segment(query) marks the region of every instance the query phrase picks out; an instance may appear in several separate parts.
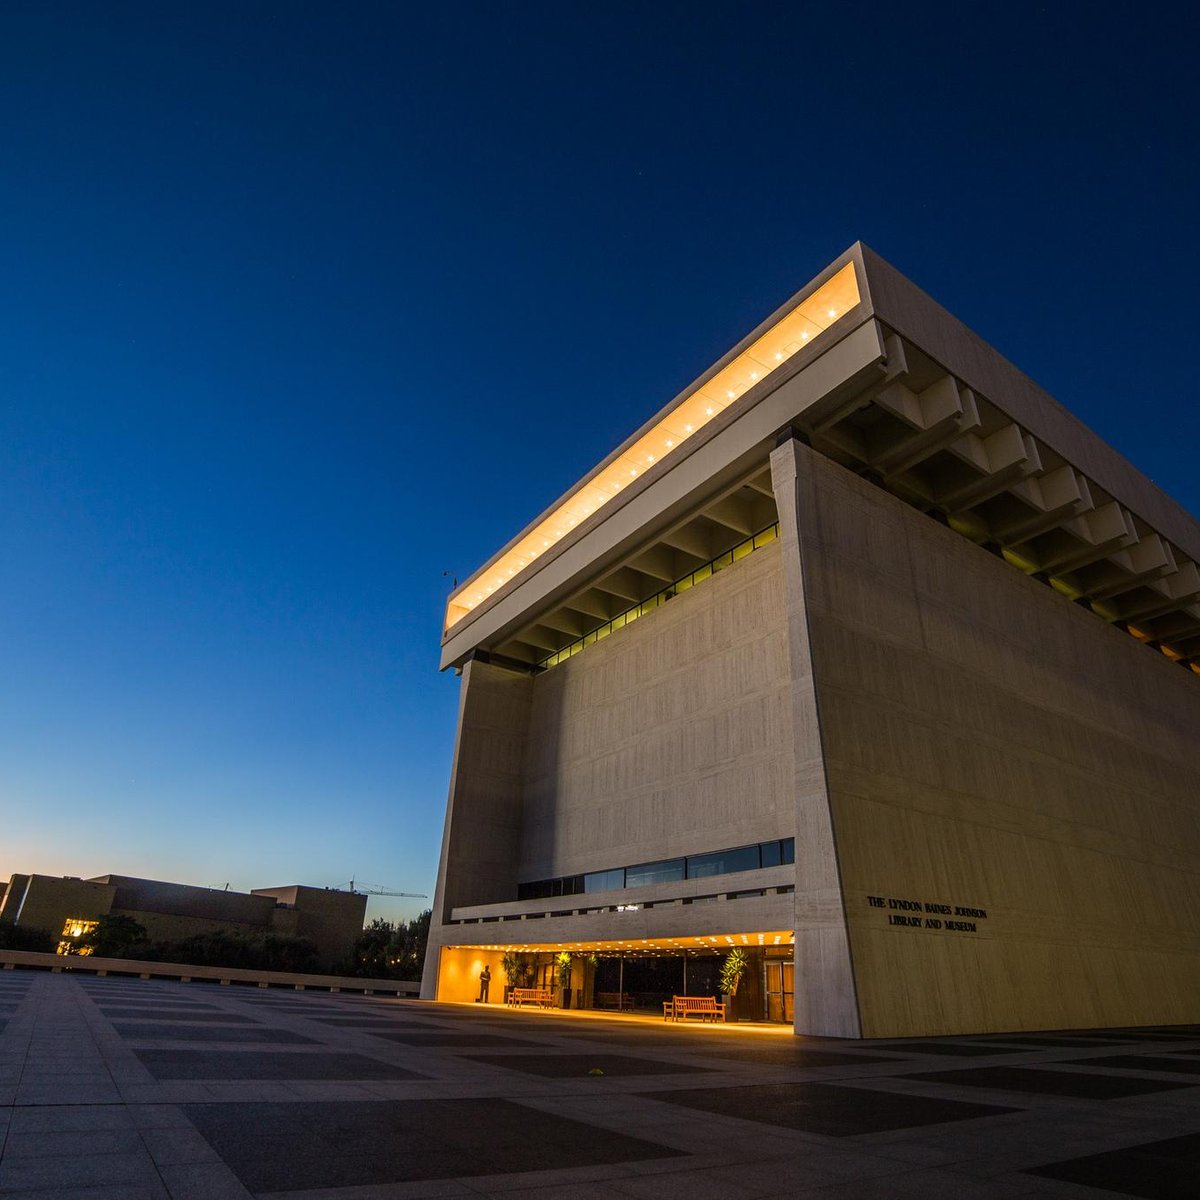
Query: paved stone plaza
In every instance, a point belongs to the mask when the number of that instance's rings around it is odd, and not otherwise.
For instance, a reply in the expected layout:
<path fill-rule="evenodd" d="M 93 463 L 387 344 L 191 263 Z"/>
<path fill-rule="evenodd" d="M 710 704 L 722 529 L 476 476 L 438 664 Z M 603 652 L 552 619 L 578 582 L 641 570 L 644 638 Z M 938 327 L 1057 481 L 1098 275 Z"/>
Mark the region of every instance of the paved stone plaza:
<path fill-rule="evenodd" d="M 375 1200 L 429 1196 L 724 1200 L 781 1196 L 844 1198 L 1150 1197 L 1194 1197 L 1200 1193 L 1200 1027 L 858 1043 L 802 1038 L 760 1027 L 677 1027 L 639 1018 L 506 1011 L 357 996 L 5 970 L 0 978 L 0 1196 L 100 1200 L 269 1196 L 290 1200 Z"/>

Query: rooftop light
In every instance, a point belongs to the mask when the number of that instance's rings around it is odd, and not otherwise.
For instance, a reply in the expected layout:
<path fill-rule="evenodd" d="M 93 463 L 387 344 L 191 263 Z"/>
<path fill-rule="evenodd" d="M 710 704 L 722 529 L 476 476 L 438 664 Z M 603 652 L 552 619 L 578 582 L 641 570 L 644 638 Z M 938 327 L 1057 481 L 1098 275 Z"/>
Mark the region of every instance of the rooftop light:
<path fill-rule="evenodd" d="M 736 401 L 748 378 L 753 383 L 775 370 L 811 339 L 858 304 L 860 296 L 854 265 L 849 263 L 779 320 L 704 384 L 680 401 L 634 444 L 576 487 L 548 516 L 489 567 L 500 572 L 502 584 L 510 577 L 503 573 L 512 566 L 514 576 L 537 556 L 532 551 L 540 539 L 543 548 L 549 547 L 546 532 L 564 520 L 586 516 L 603 506 L 620 490 L 621 481 L 638 475 L 630 460 L 655 464 L 657 459 L 646 451 L 664 446 L 663 434 L 672 435 L 665 443 L 668 450 L 712 419 L 721 408 Z M 463 618 L 472 607 L 463 597 L 469 594 L 462 588 L 451 596 L 446 611 L 446 630 Z"/>

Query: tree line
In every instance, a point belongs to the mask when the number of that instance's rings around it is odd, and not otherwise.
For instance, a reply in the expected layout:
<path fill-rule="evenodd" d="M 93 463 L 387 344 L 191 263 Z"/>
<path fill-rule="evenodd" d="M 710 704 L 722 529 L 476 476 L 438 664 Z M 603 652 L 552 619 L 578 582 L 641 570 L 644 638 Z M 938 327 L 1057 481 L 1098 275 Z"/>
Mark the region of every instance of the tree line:
<path fill-rule="evenodd" d="M 101 957 L 300 973 L 318 973 L 319 955 L 315 944 L 306 938 L 268 932 L 257 933 L 220 929 L 175 939 L 151 940 L 144 925 L 127 914 L 111 914 L 99 917 L 94 928 L 73 942 L 73 952 Z M 333 966 L 332 974 L 383 979 L 419 980 L 423 967 L 431 914 L 428 910 L 411 921 L 395 923 L 377 919 L 363 930 L 343 960 Z M 54 952 L 60 939 L 49 931 L 20 927 L 0 920 L 0 949 Z"/>

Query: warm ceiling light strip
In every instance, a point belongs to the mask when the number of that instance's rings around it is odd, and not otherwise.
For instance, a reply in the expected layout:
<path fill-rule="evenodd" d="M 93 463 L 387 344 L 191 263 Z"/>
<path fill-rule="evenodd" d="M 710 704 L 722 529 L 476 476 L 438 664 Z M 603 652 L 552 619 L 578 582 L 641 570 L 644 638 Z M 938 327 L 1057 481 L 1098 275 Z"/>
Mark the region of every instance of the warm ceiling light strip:
<path fill-rule="evenodd" d="M 854 267 L 851 262 L 799 304 L 703 386 L 690 395 L 616 459 L 579 487 L 520 541 L 452 595 L 446 608 L 446 630 L 504 586 L 633 482 L 677 450 L 682 443 L 843 316 L 860 301 Z"/>

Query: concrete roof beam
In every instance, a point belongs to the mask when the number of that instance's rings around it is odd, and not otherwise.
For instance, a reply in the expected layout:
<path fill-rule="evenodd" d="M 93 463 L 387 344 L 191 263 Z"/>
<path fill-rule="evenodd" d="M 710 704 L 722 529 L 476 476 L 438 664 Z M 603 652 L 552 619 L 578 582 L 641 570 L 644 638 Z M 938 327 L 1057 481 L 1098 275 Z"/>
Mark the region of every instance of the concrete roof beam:
<path fill-rule="evenodd" d="M 798 422 L 811 436 L 825 433 L 858 411 L 869 408 L 875 401 L 879 393 L 897 381 L 907 377 L 909 370 L 907 358 L 902 339 L 894 333 L 883 336 L 885 354 L 877 380 L 867 389 L 845 394 L 836 390 L 804 411 L 798 418 Z"/>
<path fill-rule="evenodd" d="M 627 602 L 619 601 L 610 593 L 604 592 L 594 587 L 590 587 L 570 598 L 567 607 L 584 614 L 595 621 L 606 622 L 628 607 Z"/>
<path fill-rule="evenodd" d="M 754 521 L 748 505 L 737 496 L 728 496 L 704 508 L 703 515 L 714 522 L 742 536 L 750 536 L 757 531 L 754 527 Z"/>
<path fill-rule="evenodd" d="M 922 392 L 914 393 L 899 383 L 888 388 L 876 399 L 879 406 L 915 430 L 914 434 L 895 443 L 891 448 L 874 452 L 870 464 L 886 478 L 908 471 L 960 437 L 977 429 L 981 423 L 973 391 L 962 386 L 951 376 L 944 376 Z"/>
<path fill-rule="evenodd" d="M 593 587 L 616 597 L 624 602 L 621 608 L 627 608 L 630 604 L 639 603 L 656 589 L 648 587 L 645 576 L 627 565 L 623 565 L 596 582 Z"/>
<path fill-rule="evenodd" d="M 1102 600 L 1117 596 L 1177 571 L 1177 565 L 1169 546 L 1155 534 L 1150 533 L 1132 546 L 1117 551 L 1093 566 L 1087 573 L 1089 580 L 1084 593 L 1092 600 Z"/>
<path fill-rule="evenodd" d="M 676 559 L 678 551 L 660 542 L 649 547 L 630 559 L 628 565 L 637 571 L 657 581 L 661 584 L 673 582 L 702 561 L 698 559 L 691 568 L 681 570 Z"/>
<path fill-rule="evenodd" d="M 1182 607 L 1148 622 L 1148 631 L 1155 640 L 1173 645 L 1182 650 L 1192 642 L 1200 639 L 1200 603 Z"/>
<path fill-rule="evenodd" d="M 582 636 L 595 627 L 596 621 L 589 616 L 564 606 L 560 606 L 539 617 L 539 625 L 565 635 L 572 640 Z"/>
<path fill-rule="evenodd" d="M 661 535 L 661 542 L 698 560 L 697 565 L 713 558 L 711 532 L 699 522 L 692 520 Z"/>
<path fill-rule="evenodd" d="M 1148 584 L 1137 593 L 1137 599 L 1122 597 L 1117 597 L 1118 619 L 1130 621 L 1145 621 L 1160 617 L 1200 600 L 1200 572 L 1195 563 L 1188 561 L 1174 574 Z M 1098 612 L 1104 606 L 1095 606 Z"/>
<path fill-rule="evenodd" d="M 1001 523 L 989 523 L 994 540 L 1009 545 L 1028 541 L 1093 508 L 1094 504 L 1086 478 L 1067 464 L 1040 476 L 1019 480 L 1008 488 L 1009 493 L 1025 504 L 1031 515 Z"/>
<path fill-rule="evenodd" d="M 1098 561 L 1118 550 L 1134 544 L 1138 539 L 1138 533 L 1128 512 L 1118 502 L 1113 501 L 1066 521 L 1044 536 L 1052 545 L 1040 548 L 1035 538 L 1033 543 L 1016 547 L 1021 554 L 1039 562 L 1041 570 L 1054 575 L 1065 575 Z"/>
<path fill-rule="evenodd" d="M 775 494 L 772 484 L 769 469 L 746 481 L 746 486 L 771 501 L 773 506 L 775 502 Z"/>
<path fill-rule="evenodd" d="M 522 630 L 514 640 L 524 643 L 534 648 L 537 658 L 556 651 L 573 639 L 564 635 L 560 631 L 554 630 L 539 622 Z"/>
<path fill-rule="evenodd" d="M 935 492 L 936 502 L 949 513 L 955 513 L 974 506 L 1008 489 L 1012 483 L 1035 474 L 1042 469 L 1036 440 L 1011 423 L 985 439 L 971 433 L 959 438 L 948 447 L 950 453 L 979 472 L 981 477 L 970 483 Z"/>

